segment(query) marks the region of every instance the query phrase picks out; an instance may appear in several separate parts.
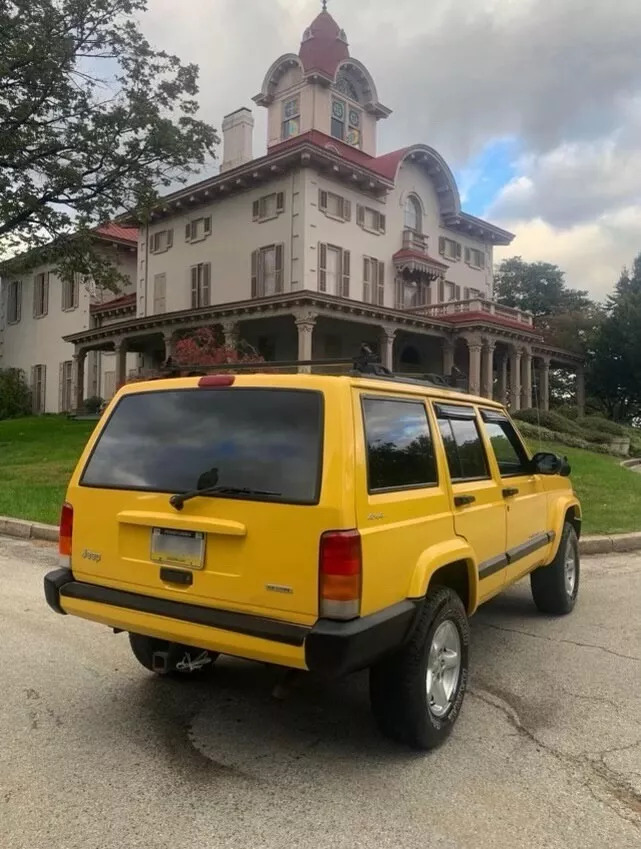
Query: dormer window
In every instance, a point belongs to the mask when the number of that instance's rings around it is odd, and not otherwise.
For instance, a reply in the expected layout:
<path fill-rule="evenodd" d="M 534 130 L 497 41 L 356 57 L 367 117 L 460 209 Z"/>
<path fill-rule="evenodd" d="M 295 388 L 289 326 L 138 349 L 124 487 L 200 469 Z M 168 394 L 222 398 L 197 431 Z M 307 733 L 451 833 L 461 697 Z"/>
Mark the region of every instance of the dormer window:
<path fill-rule="evenodd" d="M 344 71 L 340 71 L 337 78 L 336 85 L 337 90 L 346 97 L 357 103 L 360 101 L 359 93 L 356 86 L 351 78 Z"/>
<path fill-rule="evenodd" d="M 331 134 L 334 138 L 356 147 L 361 147 L 361 129 L 362 117 L 360 111 L 348 105 L 345 101 L 334 98 L 332 102 L 331 129 Z"/>
<path fill-rule="evenodd" d="M 283 104 L 282 137 L 284 140 L 300 134 L 300 102 L 298 97 L 287 100 Z"/>
<path fill-rule="evenodd" d="M 404 225 L 406 229 L 418 234 L 422 233 L 422 210 L 420 202 L 415 195 L 409 195 L 405 203 Z"/>

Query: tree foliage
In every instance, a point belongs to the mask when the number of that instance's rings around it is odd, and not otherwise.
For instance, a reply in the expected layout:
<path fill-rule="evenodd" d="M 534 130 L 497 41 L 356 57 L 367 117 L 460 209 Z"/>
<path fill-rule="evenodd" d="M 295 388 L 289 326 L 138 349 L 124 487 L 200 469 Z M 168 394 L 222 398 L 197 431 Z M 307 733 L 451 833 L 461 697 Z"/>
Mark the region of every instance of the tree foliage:
<path fill-rule="evenodd" d="M 525 262 L 519 255 L 502 261 L 495 275 L 494 297 L 500 303 L 532 313 L 537 321 L 537 326 L 547 326 L 547 317 L 561 313 L 579 313 L 592 306 L 586 291 L 570 289 L 566 285 L 563 272 L 558 266 L 545 262 Z"/>
<path fill-rule="evenodd" d="M 23 373 L 20 369 L 10 368 L 8 369 L 0 369 L 0 420 L 20 417 L 30 415 L 32 411 L 32 395 Z"/>
<path fill-rule="evenodd" d="M 185 368 L 200 366 L 242 363 L 263 362 L 263 358 L 250 346 L 244 342 L 239 343 L 238 347 L 227 346 L 216 329 L 204 327 L 198 329 L 176 342 L 175 347 L 174 361 L 177 366 Z"/>
<path fill-rule="evenodd" d="M 153 49 L 140 30 L 138 17 L 146 8 L 148 0 L 0 0 L 0 245 L 4 254 L 30 248 L 30 255 L 12 268 L 18 271 L 55 259 L 61 277 L 68 277 L 82 260 L 84 271 L 112 289 L 117 272 L 101 259 L 90 230 L 127 210 L 149 208 L 159 188 L 186 181 L 213 153 L 218 140 L 215 130 L 197 118 L 198 66 L 181 63 L 177 57 Z M 49 245 L 45 252 L 31 250 Z"/>
<path fill-rule="evenodd" d="M 607 315 L 596 335 L 588 369 L 588 390 L 602 401 L 609 416 L 620 421 L 631 421 L 641 416 L 641 253 L 635 260 L 631 271 L 625 269 L 606 305 Z"/>

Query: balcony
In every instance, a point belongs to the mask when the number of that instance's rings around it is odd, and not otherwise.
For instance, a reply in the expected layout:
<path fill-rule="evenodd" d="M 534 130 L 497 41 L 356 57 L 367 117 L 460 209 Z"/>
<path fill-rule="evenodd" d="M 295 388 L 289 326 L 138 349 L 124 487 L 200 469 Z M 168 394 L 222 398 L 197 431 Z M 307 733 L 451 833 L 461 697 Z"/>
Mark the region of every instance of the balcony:
<path fill-rule="evenodd" d="M 425 235 L 409 229 L 405 229 L 403 232 L 403 240 L 402 249 L 428 254 L 428 237 Z"/>
<path fill-rule="evenodd" d="M 418 315 L 464 321 L 467 315 L 472 315 L 476 317 L 480 314 L 485 314 L 488 321 L 499 323 L 509 322 L 516 325 L 521 325 L 525 328 L 534 329 L 533 314 L 518 309 L 498 304 L 490 300 L 475 298 L 476 299 L 452 301 L 414 308 L 408 311 Z"/>

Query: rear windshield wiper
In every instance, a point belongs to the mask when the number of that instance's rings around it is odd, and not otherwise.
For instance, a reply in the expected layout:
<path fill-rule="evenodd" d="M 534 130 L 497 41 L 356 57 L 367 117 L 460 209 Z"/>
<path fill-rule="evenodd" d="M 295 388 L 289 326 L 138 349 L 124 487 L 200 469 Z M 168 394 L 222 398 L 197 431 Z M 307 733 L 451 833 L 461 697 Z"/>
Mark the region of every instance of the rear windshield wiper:
<path fill-rule="evenodd" d="M 204 495 L 212 494 L 257 496 L 266 497 L 278 497 L 283 494 L 279 492 L 245 488 L 235 487 L 220 485 L 213 486 L 197 489 L 174 495 L 170 498 L 170 503 L 176 510 L 180 511 L 188 500 Z"/>

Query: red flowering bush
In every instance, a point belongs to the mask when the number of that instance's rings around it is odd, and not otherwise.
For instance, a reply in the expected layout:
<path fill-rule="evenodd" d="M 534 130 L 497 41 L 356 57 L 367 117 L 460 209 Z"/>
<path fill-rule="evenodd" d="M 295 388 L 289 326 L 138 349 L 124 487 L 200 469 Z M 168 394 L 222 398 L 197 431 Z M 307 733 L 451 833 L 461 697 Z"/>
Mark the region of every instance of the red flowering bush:
<path fill-rule="evenodd" d="M 213 328 L 201 328 L 176 342 L 173 360 L 176 366 L 185 368 L 212 365 L 241 363 L 264 362 L 263 358 L 244 342 L 239 345 L 239 350 L 221 343 L 220 337 Z"/>

